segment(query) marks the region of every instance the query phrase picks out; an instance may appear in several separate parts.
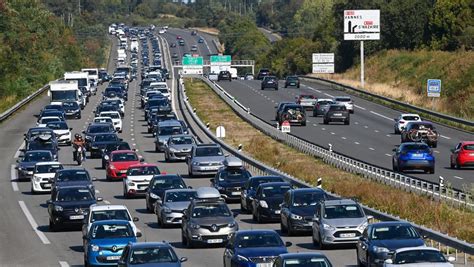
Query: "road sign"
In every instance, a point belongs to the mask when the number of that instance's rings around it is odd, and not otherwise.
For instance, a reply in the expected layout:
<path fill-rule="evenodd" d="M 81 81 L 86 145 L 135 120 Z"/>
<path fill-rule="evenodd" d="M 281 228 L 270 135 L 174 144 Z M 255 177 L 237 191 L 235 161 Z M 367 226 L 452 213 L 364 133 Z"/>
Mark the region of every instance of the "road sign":
<path fill-rule="evenodd" d="M 231 65 L 231 56 L 229 55 L 214 55 L 210 57 L 210 65 L 216 65 L 214 66 L 221 65 Z"/>
<path fill-rule="evenodd" d="M 327 64 L 313 64 L 312 73 L 326 73 L 326 74 L 330 73 L 334 73 L 334 63 L 331 63 Z"/>
<path fill-rule="evenodd" d="M 283 123 L 282 121 L 281 130 L 284 133 L 290 133 L 291 129 L 290 123 L 288 121 L 284 121 Z"/>
<path fill-rule="evenodd" d="M 441 89 L 441 80 L 437 79 L 428 79 L 427 82 L 427 93 L 428 97 L 440 97 Z"/>
<path fill-rule="evenodd" d="M 222 126 L 218 126 L 216 129 L 216 136 L 219 138 L 225 138 L 226 134 L 225 128 Z"/>
<path fill-rule="evenodd" d="M 184 57 L 183 56 L 182 61 L 183 66 L 196 65 L 201 66 L 202 68 L 203 62 L 203 57 Z"/>
<path fill-rule="evenodd" d="M 312 63 L 334 63 L 334 53 L 313 53 L 312 56 Z"/>
<path fill-rule="evenodd" d="M 380 10 L 344 10 L 344 40 L 380 40 Z"/>

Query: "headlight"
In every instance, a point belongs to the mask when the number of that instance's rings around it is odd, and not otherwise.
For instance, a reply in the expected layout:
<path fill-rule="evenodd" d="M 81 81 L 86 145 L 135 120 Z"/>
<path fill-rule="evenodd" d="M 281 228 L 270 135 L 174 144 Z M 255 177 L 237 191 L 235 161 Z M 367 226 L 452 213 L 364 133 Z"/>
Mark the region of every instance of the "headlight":
<path fill-rule="evenodd" d="M 97 150 L 99 148 L 95 146 L 92 146 L 91 149 L 93 149 Z"/>
<path fill-rule="evenodd" d="M 23 168 L 20 166 L 18 166 L 18 169 L 19 171 L 23 171 Z"/>
<path fill-rule="evenodd" d="M 109 160 L 109 156 L 107 154 L 106 156 L 105 154 L 104 159 L 108 161 Z"/>
<path fill-rule="evenodd" d="M 170 147 L 169 149 L 171 153 L 172 152 L 175 153 L 180 151 Z"/>
<path fill-rule="evenodd" d="M 149 196 L 154 199 L 158 199 L 159 197 L 159 196 L 153 193 L 149 193 L 151 194 Z"/>
<path fill-rule="evenodd" d="M 294 214 L 291 214 L 291 219 L 297 220 L 301 220 L 304 218 L 302 216 Z"/>
<path fill-rule="evenodd" d="M 268 205 L 265 200 L 261 200 L 260 199 L 259 204 L 262 208 L 268 208 Z"/>
<path fill-rule="evenodd" d="M 195 166 L 199 166 L 199 162 L 192 162 L 192 165 Z"/>
<path fill-rule="evenodd" d="M 323 224 L 324 229 L 331 230 L 335 230 L 336 228 L 332 226 L 327 224 Z"/>
<path fill-rule="evenodd" d="M 39 183 L 41 181 L 41 177 L 37 176 L 33 176 L 34 181 Z"/>
<path fill-rule="evenodd" d="M 226 226 L 228 227 L 232 227 L 231 228 L 236 226 L 236 223 L 234 222 L 230 223 Z"/>
<path fill-rule="evenodd" d="M 64 211 L 62 210 L 64 209 L 60 206 L 55 206 L 54 209 L 55 207 L 55 211 L 60 212 Z"/>
<path fill-rule="evenodd" d="M 389 251 L 390 250 L 384 247 L 382 247 L 374 246 L 373 249 L 375 253 L 388 253 Z"/>
<path fill-rule="evenodd" d="M 116 170 L 116 167 L 112 164 L 110 164 L 109 167 L 111 170 Z"/>
<path fill-rule="evenodd" d="M 95 252 L 99 251 L 99 246 L 95 245 L 91 245 L 91 250 Z"/>
<path fill-rule="evenodd" d="M 368 222 L 364 222 L 363 224 L 359 225 L 359 227 L 358 228 L 363 231 L 368 225 Z"/>
<path fill-rule="evenodd" d="M 164 208 L 163 206 L 163 211 L 166 213 L 171 213 L 172 212 L 170 208 L 165 206 Z"/>
<path fill-rule="evenodd" d="M 245 262 L 249 262 L 249 259 L 241 255 L 237 255 L 238 260 L 241 261 Z"/>
<path fill-rule="evenodd" d="M 200 225 L 192 223 L 191 222 L 190 227 L 193 229 L 199 229 L 200 227 Z"/>
<path fill-rule="evenodd" d="M 220 190 L 224 190 L 224 188 L 220 186 L 217 186 L 216 189 L 220 191 Z"/>
<path fill-rule="evenodd" d="M 135 183 L 131 182 L 126 183 L 129 185 L 127 186 L 135 186 Z"/>

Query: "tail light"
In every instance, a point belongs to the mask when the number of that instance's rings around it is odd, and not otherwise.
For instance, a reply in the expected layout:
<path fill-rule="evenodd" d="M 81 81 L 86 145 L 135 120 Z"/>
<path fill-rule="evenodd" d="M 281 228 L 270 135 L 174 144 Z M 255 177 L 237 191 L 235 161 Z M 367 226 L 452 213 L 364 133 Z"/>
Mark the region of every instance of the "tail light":
<path fill-rule="evenodd" d="M 404 124 L 406 122 L 404 121 L 399 121 L 399 124 Z"/>

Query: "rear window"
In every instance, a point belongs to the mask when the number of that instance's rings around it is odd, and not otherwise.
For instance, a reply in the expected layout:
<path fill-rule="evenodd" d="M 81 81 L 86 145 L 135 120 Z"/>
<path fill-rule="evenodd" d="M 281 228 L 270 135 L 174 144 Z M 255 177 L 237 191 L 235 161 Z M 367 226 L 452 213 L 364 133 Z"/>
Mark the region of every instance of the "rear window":
<path fill-rule="evenodd" d="M 418 124 L 414 123 L 416 124 L 412 124 L 411 129 L 425 130 L 429 129 L 433 130 L 434 129 L 433 125 L 429 124 Z"/>
<path fill-rule="evenodd" d="M 416 116 L 403 116 L 402 120 L 403 118 L 403 120 L 412 121 L 418 121 L 420 118 Z"/>
<path fill-rule="evenodd" d="M 463 148 L 465 150 L 474 151 L 474 144 L 470 144 L 468 145 L 464 145 Z"/>
<path fill-rule="evenodd" d="M 352 100 L 349 98 L 343 97 L 345 98 L 336 98 L 334 99 L 338 102 L 349 102 Z"/>
<path fill-rule="evenodd" d="M 330 110 L 333 111 L 345 111 L 346 109 L 346 107 L 344 106 L 330 106 Z"/>

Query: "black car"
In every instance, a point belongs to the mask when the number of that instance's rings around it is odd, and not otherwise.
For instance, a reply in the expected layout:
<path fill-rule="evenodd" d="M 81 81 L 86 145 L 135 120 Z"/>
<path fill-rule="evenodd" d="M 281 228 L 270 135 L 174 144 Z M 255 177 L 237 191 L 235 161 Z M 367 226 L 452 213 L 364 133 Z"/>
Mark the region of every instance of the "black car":
<path fill-rule="evenodd" d="M 106 70 L 100 70 L 99 73 L 99 83 L 101 84 L 105 82 L 107 82 L 111 80 L 111 78 L 107 72 Z"/>
<path fill-rule="evenodd" d="M 256 192 L 255 198 L 253 199 L 252 206 L 253 211 L 252 216 L 253 220 L 261 223 L 265 221 L 280 221 L 280 214 L 281 208 L 280 206 L 282 203 L 286 192 L 291 189 L 291 184 L 286 182 L 271 182 L 269 183 L 264 183 L 259 185 Z"/>
<path fill-rule="evenodd" d="M 94 135 L 92 140 L 90 143 L 89 151 L 91 156 L 91 158 L 100 158 L 102 155 L 102 151 L 107 145 L 108 144 L 114 144 L 120 141 L 123 141 L 114 133 L 99 133 L 101 134 Z"/>
<path fill-rule="evenodd" d="M 279 176 L 255 176 L 249 178 L 242 188 L 241 199 L 241 211 L 247 213 L 252 213 L 252 202 L 255 196 L 257 187 L 261 184 L 263 183 L 276 182 L 285 182 L 283 178 Z"/>
<path fill-rule="evenodd" d="M 163 98 L 157 98 L 149 99 L 145 105 L 145 119 L 148 119 L 149 114 L 154 111 L 158 113 L 169 113 L 172 111 L 171 106 L 167 98 L 165 97 Z"/>
<path fill-rule="evenodd" d="M 118 150 L 131 150 L 130 146 L 127 142 L 121 141 L 116 141 L 118 142 L 110 143 L 106 144 L 104 148 L 102 149 L 102 153 L 101 155 L 102 161 L 101 165 L 103 169 L 105 169 L 110 156 L 111 152 Z"/>
<path fill-rule="evenodd" d="M 67 118 L 70 118 L 81 119 L 81 109 L 79 105 L 76 101 L 64 101 L 63 104 L 64 110 Z"/>
<path fill-rule="evenodd" d="M 305 126 L 306 124 L 306 114 L 305 110 L 302 106 L 298 104 L 293 103 L 291 104 L 287 104 L 283 105 L 280 111 L 278 121 L 280 125 L 284 122 L 286 121 L 290 123 L 291 124 L 300 124 L 301 126 Z"/>
<path fill-rule="evenodd" d="M 33 176 L 34 170 L 36 163 L 41 162 L 46 162 L 53 161 L 53 156 L 49 150 L 37 150 L 35 151 L 28 151 L 21 155 L 22 160 L 17 160 L 17 167 L 16 165 L 17 172 L 17 176 L 18 180 L 31 179 Z"/>
<path fill-rule="evenodd" d="M 261 90 L 263 90 L 267 88 L 273 88 L 274 90 L 278 90 L 278 81 L 277 77 L 273 76 L 265 76 L 262 81 L 261 84 Z"/>
<path fill-rule="evenodd" d="M 232 80 L 231 73 L 228 71 L 220 71 L 218 75 L 218 81 L 224 80 L 228 80 L 230 83 Z"/>
<path fill-rule="evenodd" d="M 298 88 L 300 88 L 300 81 L 298 76 L 287 76 L 285 80 L 285 84 L 284 87 L 287 88 L 289 86 L 294 86 Z"/>
<path fill-rule="evenodd" d="M 65 121 L 66 119 L 66 115 L 64 110 L 58 111 L 60 110 L 56 110 L 46 109 L 48 110 L 44 110 L 39 114 L 37 122 L 39 122 L 41 118 L 46 117 L 59 117 L 61 121 Z"/>
<path fill-rule="evenodd" d="M 263 69 L 260 69 L 257 75 L 257 79 L 260 80 L 261 80 L 265 77 L 270 75 L 270 70 L 266 68 L 261 68 Z"/>
<path fill-rule="evenodd" d="M 53 160 L 56 161 L 58 160 L 58 149 L 59 151 L 58 143 L 53 140 L 49 139 L 48 140 L 44 140 L 40 138 L 35 138 L 34 140 L 30 140 L 26 145 L 24 151 L 45 150 L 50 151 L 53 157 Z"/>
<path fill-rule="evenodd" d="M 51 104 L 47 105 L 42 109 L 40 113 L 47 110 L 61 111 L 61 112 L 65 111 L 63 106 L 58 104 Z"/>
<path fill-rule="evenodd" d="M 71 186 L 87 186 L 91 191 L 94 196 L 95 194 L 95 189 L 93 184 L 93 180 L 97 180 L 95 178 L 91 178 L 88 171 L 83 168 L 78 168 L 76 169 L 63 169 L 57 171 L 53 180 L 52 188 L 58 187 Z"/>
<path fill-rule="evenodd" d="M 293 189 L 286 192 L 281 208 L 281 232 L 286 233 L 290 236 L 299 231 L 312 231 L 312 221 L 316 210 L 315 207 L 318 202 L 326 199 L 326 195 L 325 191 L 319 188 L 301 188 L 297 189 Z"/>
<path fill-rule="evenodd" d="M 97 107 L 95 112 L 94 112 L 98 117 L 101 112 L 113 111 L 116 111 L 120 113 L 121 113 L 121 111 L 120 107 L 118 103 L 116 103 L 110 104 L 106 102 L 104 103 L 100 103 Z"/>
<path fill-rule="evenodd" d="M 109 123 L 90 123 L 86 130 L 82 132 L 85 136 L 85 140 L 86 148 L 87 150 L 89 148 L 94 136 L 99 134 L 108 133 L 115 133 L 115 131 L 114 126 Z"/>
<path fill-rule="evenodd" d="M 349 125 L 350 121 L 350 115 L 348 110 L 347 110 L 345 105 L 337 104 L 331 104 L 328 109 L 326 113 L 323 116 L 323 122 L 324 124 L 328 124 L 331 122 L 342 122 L 346 125 Z"/>
<path fill-rule="evenodd" d="M 155 202 L 159 199 L 163 199 L 164 192 L 169 189 L 183 189 L 187 187 L 183 179 L 180 175 L 176 174 L 166 174 L 162 175 L 157 175 L 153 177 L 149 184 L 146 194 L 146 209 L 151 212 L 154 210 Z"/>
<path fill-rule="evenodd" d="M 161 69 L 162 76 L 166 78 L 167 79 L 171 78 L 170 77 L 170 75 L 168 69 L 164 68 Z"/>
<path fill-rule="evenodd" d="M 211 186 L 217 189 L 223 198 L 227 201 L 236 201 L 240 199 L 241 193 L 242 188 L 251 176 L 250 172 L 242 166 L 242 162 L 238 158 L 232 157 L 227 157 L 224 163 L 224 167 L 220 168 L 213 179 L 211 179 Z"/>
<path fill-rule="evenodd" d="M 95 198 L 94 194 L 88 186 L 80 185 L 73 185 L 75 186 L 53 187 L 51 194 L 51 199 L 47 201 L 49 217 L 49 231 L 57 231 L 62 226 L 68 225 L 81 227 L 84 219 L 88 213 L 91 205 L 96 203 L 98 201 L 102 201 L 102 198 Z"/>

